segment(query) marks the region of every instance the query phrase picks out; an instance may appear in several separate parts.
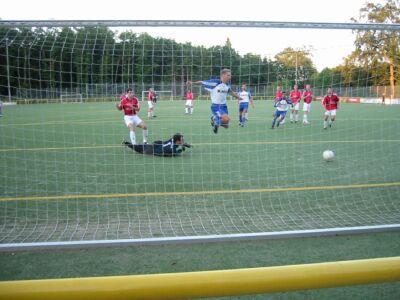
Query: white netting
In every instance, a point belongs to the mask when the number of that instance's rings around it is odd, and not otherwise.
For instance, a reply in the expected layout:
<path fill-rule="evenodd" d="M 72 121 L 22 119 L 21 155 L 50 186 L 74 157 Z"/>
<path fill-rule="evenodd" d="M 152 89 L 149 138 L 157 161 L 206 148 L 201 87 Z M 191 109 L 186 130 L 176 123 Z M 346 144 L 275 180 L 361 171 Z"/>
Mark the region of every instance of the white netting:
<path fill-rule="evenodd" d="M 387 104 L 398 103 L 399 86 L 395 87 L 392 100 L 389 95 L 393 92 L 387 81 L 377 83 L 375 69 L 327 69 L 320 72 L 307 60 L 300 60 L 298 50 L 286 50 L 289 64 L 258 54 L 240 55 L 229 45 L 209 47 L 180 44 L 175 41 L 127 31 L 118 35 L 110 29 L 101 27 L 50 28 L 0 28 L 0 90 L 4 101 L 8 100 L 8 91 L 12 101 L 22 105 L 4 106 L 0 129 L 0 243 L 113 239 L 210 235 L 394 224 L 400 222 L 400 160 L 396 159 L 400 142 L 399 117 L 400 105 L 379 105 L 385 92 Z M 186 141 L 194 145 L 180 157 L 168 158 L 139 155 L 121 145 L 122 139 L 130 139 L 122 115 L 114 106 L 129 86 L 146 101 L 149 87 L 153 87 L 163 100 L 172 99 L 181 101 L 158 101 L 156 109 L 157 119 L 147 119 L 145 105 L 139 114 L 149 127 L 149 141 L 164 140 L 179 132 L 184 134 Z M 232 89 L 238 91 L 245 81 L 254 97 L 255 109 L 249 108 L 248 122 L 240 128 L 237 101 L 227 101 L 232 120 L 230 129 L 219 128 L 218 134 L 214 134 L 210 125 L 210 95 L 199 85 L 191 85 L 186 82 L 218 77 L 221 68 L 230 68 L 232 72 Z M 312 125 L 302 125 L 303 112 L 301 103 L 298 123 L 287 123 L 271 131 L 273 102 L 278 84 L 289 94 L 296 81 L 302 91 L 307 83 L 311 84 L 315 96 L 309 116 Z M 326 92 L 331 85 L 342 101 L 332 128 L 322 129 L 323 109 L 319 102 Z M 186 92 L 190 87 L 194 95 L 194 115 L 185 115 Z M 323 150 L 334 150 L 335 156 L 332 162 L 322 161 Z M 137 141 L 142 142 L 142 130 L 136 129 Z M 79 102 L 83 105 L 59 105 L 60 102 Z M 307 52 L 302 56 L 312 60 L 312 52 Z"/>

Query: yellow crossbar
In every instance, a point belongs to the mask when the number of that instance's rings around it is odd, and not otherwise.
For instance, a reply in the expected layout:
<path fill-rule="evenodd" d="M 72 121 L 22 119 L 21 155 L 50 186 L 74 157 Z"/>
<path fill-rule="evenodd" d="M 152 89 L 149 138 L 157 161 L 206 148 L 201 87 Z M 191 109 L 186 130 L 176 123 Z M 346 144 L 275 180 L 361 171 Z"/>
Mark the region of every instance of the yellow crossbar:
<path fill-rule="evenodd" d="M 62 279 L 11 281 L 0 282 L 0 299 L 38 299 L 43 300 L 50 299 L 54 300 L 69 299 L 95 299 L 99 300 L 108 299 L 120 300 L 125 299 L 184 299 L 202 297 L 239 295 L 290 291 L 376 283 L 400 281 L 400 257 L 383 258 L 311 264 L 243 269 L 196 272 L 144 275 Z"/>

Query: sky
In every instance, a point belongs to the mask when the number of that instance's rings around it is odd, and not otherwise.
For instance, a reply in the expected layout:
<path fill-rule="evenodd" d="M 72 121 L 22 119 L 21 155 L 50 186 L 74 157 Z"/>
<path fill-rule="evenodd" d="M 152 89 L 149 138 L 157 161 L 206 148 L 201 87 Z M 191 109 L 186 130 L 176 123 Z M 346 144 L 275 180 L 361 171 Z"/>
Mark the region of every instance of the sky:
<path fill-rule="evenodd" d="M 352 17 L 358 19 L 359 11 L 367 1 L 363 0 L 337 0 L 333 1 L 313 0 L 263 0 L 227 1 L 206 0 L 196 1 L 172 0 L 119 0 L 107 1 L 63 0 L 52 1 L 38 0 L 33 1 L 25 0 L 11 1 L 2 1 L 0 15 L 1 20 L 156 20 L 215 20 L 254 21 L 317 22 L 350 23 Z M 295 49 L 305 48 L 311 51 L 313 61 L 319 71 L 326 67 L 334 67 L 342 63 L 344 58 L 352 52 L 355 35 L 349 30 L 286 29 L 256 28 L 157 28 L 134 27 L 131 31 L 138 32 L 147 32 L 153 36 L 158 36 L 173 39 L 178 42 L 190 42 L 194 45 L 202 45 L 206 46 L 221 45 L 229 38 L 233 47 L 242 55 L 248 53 L 258 54 L 272 59 L 278 53 L 289 46 Z M 369 0 L 375 3 L 383 3 L 385 0 Z"/>

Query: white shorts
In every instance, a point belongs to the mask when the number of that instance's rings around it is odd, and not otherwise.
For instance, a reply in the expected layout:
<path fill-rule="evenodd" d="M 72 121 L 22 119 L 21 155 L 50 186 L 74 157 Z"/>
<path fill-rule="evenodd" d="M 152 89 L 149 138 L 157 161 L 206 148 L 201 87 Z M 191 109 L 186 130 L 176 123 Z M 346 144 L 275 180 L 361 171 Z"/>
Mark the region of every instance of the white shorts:
<path fill-rule="evenodd" d="M 150 101 L 147 101 L 149 109 L 154 108 L 154 102 Z"/>
<path fill-rule="evenodd" d="M 336 109 L 332 109 L 334 110 L 326 110 L 324 114 L 325 116 L 329 116 L 333 117 L 331 116 L 336 116 Z"/>
<path fill-rule="evenodd" d="M 294 108 L 290 108 L 296 111 L 298 111 L 300 106 L 300 103 L 298 102 L 292 107 Z"/>
<path fill-rule="evenodd" d="M 306 112 L 310 112 L 311 104 L 312 103 L 304 103 L 303 106 L 303 111 Z"/>
<path fill-rule="evenodd" d="M 191 100 L 186 100 L 185 106 L 189 106 L 192 107 L 193 105 L 193 101 Z"/>
<path fill-rule="evenodd" d="M 133 124 L 133 125 L 137 126 L 143 121 L 136 115 L 131 115 L 133 116 L 127 115 L 125 115 L 124 118 L 125 123 L 128 128 L 129 124 Z"/>

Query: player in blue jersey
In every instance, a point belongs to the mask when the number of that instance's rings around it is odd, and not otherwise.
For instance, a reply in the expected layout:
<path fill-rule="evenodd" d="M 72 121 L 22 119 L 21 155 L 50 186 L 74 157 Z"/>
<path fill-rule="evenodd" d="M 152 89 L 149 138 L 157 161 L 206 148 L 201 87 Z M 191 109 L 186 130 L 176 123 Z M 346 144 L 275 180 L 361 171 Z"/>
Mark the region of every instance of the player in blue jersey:
<path fill-rule="evenodd" d="M 276 123 L 277 128 L 284 121 L 286 114 L 287 111 L 292 103 L 286 96 L 285 92 L 283 90 L 282 95 L 282 97 L 277 98 L 274 105 L 275 109 L 274 118 L 272 122 L 272 127 L 270 128 L 274 129 Z"/>
<path fill-rule="evenodd" d="M 243 127 L 246 122 L 248 121 L 247 117 L 247 113 L 250 102 L 251 107 L 254 109 L 253 97 L 251 93 L 247 88 L 247 87 L 246 83 L 243 83 L 241 87 L 241 91 L 237 93 L 242 99 L 243 100 L 238 100 L 239 106 L 239 126 Z"/>
<path fill-rule="evenodd" d="M 239 100 L 243 100 L 240 96 L 232 90 L 230 85 L 231 75 L 231 69 L 222 69 L 220 73 L 220 79 L 213 79 L 201 81 L 188 82 L 188 85 L 195 84 L 202 84 L 203 87 L 210 92 L 211 100 L 212 100 L 211 111 L 212 112 L 211 123 L 214 133 L 217 133 L 219 126 L 224 126 L 222 127 L 228 128 L 230 119 L 226 102 L 228 93 Z"/>

